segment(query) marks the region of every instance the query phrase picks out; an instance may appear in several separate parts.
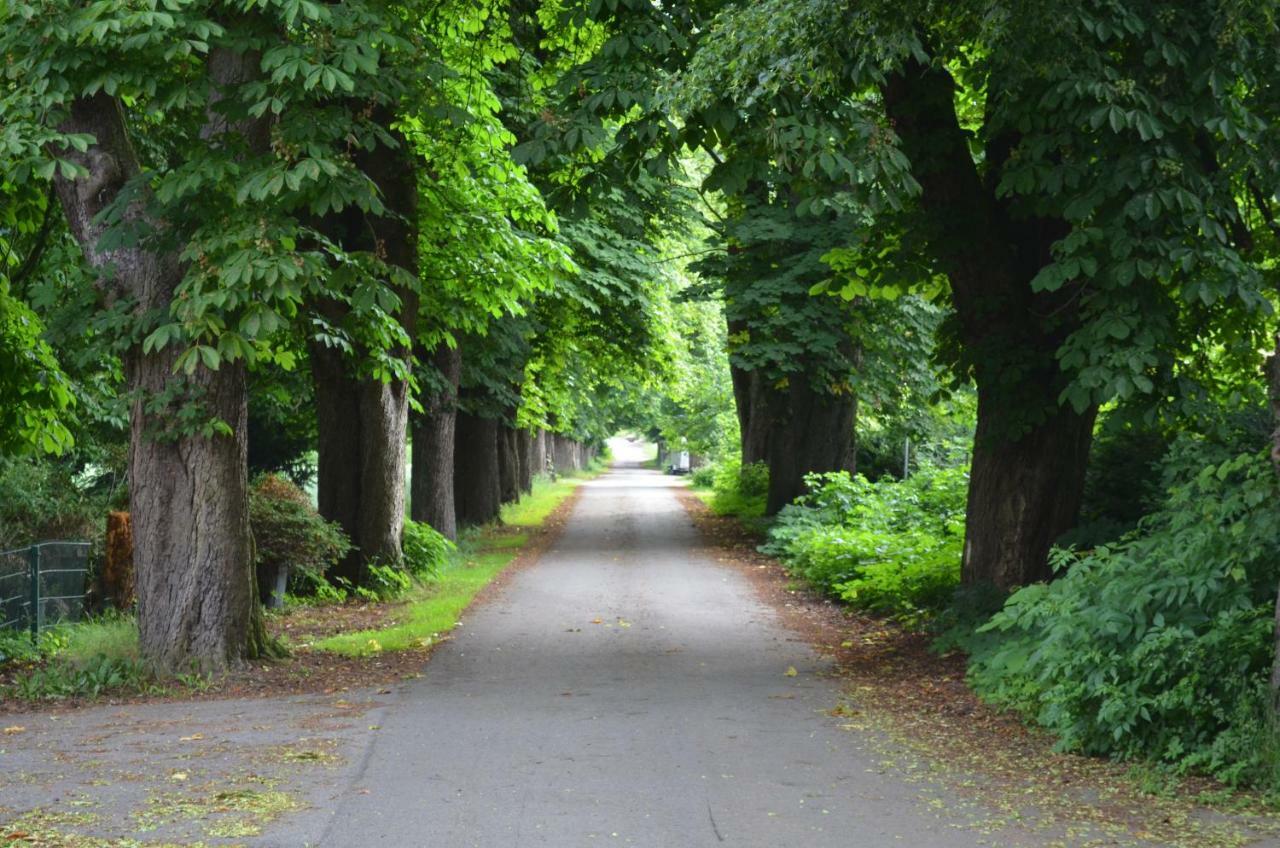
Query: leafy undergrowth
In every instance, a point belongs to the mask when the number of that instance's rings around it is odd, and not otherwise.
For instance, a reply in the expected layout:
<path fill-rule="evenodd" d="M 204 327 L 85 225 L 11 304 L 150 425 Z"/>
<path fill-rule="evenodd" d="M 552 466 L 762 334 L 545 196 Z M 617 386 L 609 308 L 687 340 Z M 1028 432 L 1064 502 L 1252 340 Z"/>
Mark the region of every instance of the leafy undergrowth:
<path fill-rule="evenodd" d="M 1124 539 L 1083 552 L 1056 551 L 1053 558 L 1061 574 L 1055 581 L 1020 588 L 973 638 L 959 643 L 971 653 L 970 682 L 986 699 L 1019 712 L 1052 732 L 1064 749 L 1133 760 L 1149 759 L 1177 772 L 1201 771 L 1230 784 L 1253 786 L 1280 793 L 1280 750 L 1266 686 L 1273 656 L 1275 586 L 1280 568 L 1280 516 L 1274 505 L 1280 492 L 1268 457 L 1250 452 L 1207 466 L 1187 481 L 1171 487 L 1163 504 Z M 1184 451 L 1199 461 L 1202 447 Z"/>
<path fill-rule="evenodd" d="M 846 685 L 847 698 L 829 711 L 841 728 L 859 734 L 858 742 L 879 757 L 885 771 L 918 785 L 930 805 L 948 808 L 948 816 L 981 834 L 1014 828 L 1029 831 L 1048 844 L 1087 848 L 1095 846 L 1169 846 L 1173 848 L 1233 848 L 1280 836 L 1280 822 L 1272 800 L 1256 793 L 1237 791 L 1209 779 L 1174 775 L 1156 768 L 1057 752 L 1050 734 L 1026 726 L 1016 714 L 983 704 L 967 685 L 964 657 L 957 652 L 940 655 L 932 649 L 933 637 L 894 620 L 854 610 L 795 582 L 781 564 L 757 551 L 758 536 L 732 518 L 716 515 L 698 498 L 688 495 L 681 498 L 702 532 L 711 556 L 741 570 L 787 626 L 833 659 Z"/>
<path fill-rule="evenodd" d="M 886 476 L 875 482 L 843 472 L 810 475 L 805 479 L 810 491 L 780 512 L 761 551 L 779 558 L 791 572 L 821 590 L 857 608 L 891 616 L 912 626 L 922 624 L 947 607 L 959 583 L 968 474 L 964 467 L 943 468 L 925 464 L 905 481 Z"/>
<path fill-rule="evenodd" d="M 416 674 L 434 646 L 455 626 L 460 615 L 482 590 L 519 560 L 532 558 L 555 527 L 555 517 L 582 483 L 604 471 L 602 461 L 586 472 L 552 481 L 537 479 L 532 494 L 503 508 L 500 523 L 467 531 L 449 562 L 393 600 L 353 597 L 347 603 L 305 603 L 267 615 L 268 628 L 291 648 L 292 654 L 279 662 L 255 663 L 218 679 L 193 672 L 162 681 L 149 674 L 139 655 L 136 622 L 129 616 L 115 614 L 46 632 L 35 646 L 26 634 L 6 635 L 0 642 L 0 712 L 21 712 L 54 700 L 66 706 L 105 699 L 120 700 L 182 699 L 205 694 L 224 696 L 263 696 L 334 690 L 384 684 Z"/>
<path fill-rule="evenodd" d="M 770 523 L 764 516 L 768 490 L 768 467 L 762 463 L 743 465 L 737 458 L 724 460 L 712 466 L 705 466 L 692 473 L 690 481 L 694 493 L 706 503 L 717 515 L 735 518 L 753 531 L 762 535 Z"/>

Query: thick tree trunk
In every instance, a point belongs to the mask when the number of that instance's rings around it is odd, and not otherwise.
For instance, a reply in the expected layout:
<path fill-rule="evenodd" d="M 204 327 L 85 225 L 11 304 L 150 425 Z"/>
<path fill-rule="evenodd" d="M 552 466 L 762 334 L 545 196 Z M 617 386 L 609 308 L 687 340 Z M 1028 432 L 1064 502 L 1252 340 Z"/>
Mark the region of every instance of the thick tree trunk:
<path fill-rule="evenodd" d="M 352 365 L 343 352 L 312 343 L 311 359 L 316 391 L 318 434 L 317 488 L 319 513 L 328 520 L 338 522 L 355 547 L 330 573 L 356 585 L 364 585 L 369 561 L 398 562 L 401 556 L 400 542 L 405 508 L 405 450 L 408 409 L 408 386 L 402 381 L 383 382 L 353 375 Z"/>
<path fill-rule="evenodd" d="M 549 445 L 552 457 L 552 463 L 557 474 L 567 474 L 572 472 L 569 443 L 568 439 L 557 433 L 551 433 L 549 437 Z"/>
<path fill-rule="evenodd" d="M 546 475 L 548 468 L 549 449 L 548 444 L 549 435 L 545 430 L 539 429 L 534 437 L 533 448 L 533 459 L 532 464 L 534 477 Z"/>
<path fill-rule="evenodd" d="M 500 476 L 497 443 L 498 421 L 459 411 L 457 415 L 454 486 L 457 521 L 460 526 L 482 525 L 498 517 L 501 503 Z"/>
<path fill-rule="evenodd" d="M 159 356 L 144 356 L 136 349 L 128 358 L 129 386 L 142 392 L 133 403 L 129 464 L 130 505 L 135 547 L 135 573 L 140 647 L 151 664 L 165 672 L 187 671 L 194 664 L 208 671 L 225 668 L 260 652 L 254 618 L 256 610 L 247 496 L 247 410 L 244 363 L 223 363 L 217 372 L 199 369 L 190 379 L 205 413 L 231 425 L 231 435 L 157 437 L 173 420 L 170 414 L 147 410 L 147 400 L 172 387 L 173 364 L 181 350 L 167 347 Z"/>
<path fill-rule="evenodd" d="M 410 509 L 413 520 L 426 523 L 451 540 L 457 539 L 457 524 L 454 499 L 454 455 L 457 391 L 461 365 L 461 355 L 459 349 L 441 345 L 434 354 L 433 363 L 444 378 L 447 387 L 444 391 L 423 400 L 424 413 L 412 415 L 412 471 Z"/>
<path fill-rule="evenodd" d="M 518 466 L 518 483 L 520 491 L 527 494 L 532 492 L 532 484 L 535 471 L 535 456 L 533 435 L 529 430 L 521 429 L 516 431 Z"/>
<path fill-rule="evenodd" d="M 1078 412 L 1058 403 L 1066 381 L 1055 354 L 1078 322 L 1079 292 L 1070 284 L 1055 292 L 1032 292 L 1030 281 L 1051 258 L 1050 246 L 1070 230 L 1062 221 L 1033 219 L 1014 211 L 979 174 L 954 109 L 954 80 L 944 71 L 909 60 L 901 72 L 890 75 L 881 93 L 922 189 L 923 232 L 941 269 L 948 275 L 967 364 L 972 367 L 979 394 L 978 424 L 972 465 L 962 572 L 965 584 L 991 583 L 1004 590 L 1048 577 L 1047 556 L 1052 541 L 1076 523 L 1097 407 Z M 987 180 L 998 180 L 1001 161 L 1011 147 L 1006 139 L 995 139 L 986 154 Z"/>
<path fill-rule="evenodd" d="M 1019 439 L 1011 440 L 989 432 L 991 427 L 1004 427 L 1001 414 L 984 414 L 985 392 L 980 388 L 978 423 L 969 487 L 962 576 L 964 584 L 988 583 L 1005 589 L 1052 577 L 1046 555 L 1055 540 L 1076 524 L 1085 482 L 1080 470 L 1087 465 L 1095 411 L 1083 416 L 1064 408 Z"/>
<path fill-rule="evenodd" d="M 322 516 L 341 525 L 355 547 L 332 572 L 355 585 L 364 585 L 369 561 L 400 562 L 405 502 L 406 451 L 409 402 L 408 386 L 402 379 L 385 382 L 362 373 L 360 356 L 349 357 L 314 340 L 310 346 L 318 409 L 318 506 Z M 347 249 L 370 252 L 416 277 L 419 266 L 416 223 L 417 193 L 416 176 L 407 141 L 393 128 L 395 115 L 380 107 L 372 117 L 398 141 L 398 147 L 359 151 L 356 155 L 357 166 L 376 184 L 392 214 L 381 217 L 367 215 L 352 207 L 322 224 L 331 237 Z M 401 303 L 398 319 L 412 337 L 418 304 L 411 291 L 396 288 Z M 346 307 L 327 300 L 311 306 L 336 325 L 350 317 Z M 395 350 L 392 354 L 408 359 L 409 350 Z"/>
<path fill-rule="evenodd" d="M 758 372 L 748 371 L 730 362 L 730 370 L 736 410 L 740 428 L 740 444 L 742 461 L 744 465 L 768 461 L 769 442 L 771 431 L 770 392 Z M 747 332 L 747 322 L 743 320 L 729 321 L 729 334 Z"/>
<path fill-rule="evenodd" d="M 129 481 L 140 649 L 147 662 L 161 673 L 222 669 L 270 650 L 255 601 L 248 510 L 245 431 L 247 414 L 244 364 L 224 362 L 217 372 L 200 367 L 189 377 L 176 376 L 173 365 L 181 351 L 176 345 L 145 354 L 138 345 L 125 355 L 127 385 L 132 394 Z M 92 267 L 105 274 L 101 283 L 109 298 L 133 298 L 139 315 L 167 313 L 183 274 L 176 252 L 156 253 L 139 244 L 103 251 L 98 246 L 105 229 L 101 214 L 141 172 L 118 101 L 101 93 L 75 102 L 62 131 L 89 134 L 97 140 L 86 152 L 59 151 L 89 172 L 82 181 L 54 180 L 70 228 Z M 235 84 L 257 66 L 244 55 L 218 50 L 209 59 L 209 75 L 215 86 Z M 202 415 L 225 423 L 231 431 L 206 436 L 174 429 L 175 413 L 184 400 L 199 406 Z M 125 212 L 126 219 L 138 223 L 145 221 L 145 195 Z M 157 397 L 171 398 L 162 410 L 154 407 Z M 217 125 L 217 135 L 229 128 Z"/>
<path fill-rule="evenodd" d="M 518 500 L 520 495 L 519 474 L 519 461 L 515 429 L 500 423 L 497 430 L 497 442 L 499 465 L 499 478 L 500 498 L 502 503 L 512 503 Z"/>
<path fill-rule="evenodd" d="M 803 479 L 808 474 L 854 469 L 854 426 L 856 415 L 856 396 L 851 393 L 835 396 L 813 390 L 805 374 L 795 374 L 787 389 L 776 393 L 768 452 L 769 480 L 766 514 L 773 515 L 807 490 Z"/>

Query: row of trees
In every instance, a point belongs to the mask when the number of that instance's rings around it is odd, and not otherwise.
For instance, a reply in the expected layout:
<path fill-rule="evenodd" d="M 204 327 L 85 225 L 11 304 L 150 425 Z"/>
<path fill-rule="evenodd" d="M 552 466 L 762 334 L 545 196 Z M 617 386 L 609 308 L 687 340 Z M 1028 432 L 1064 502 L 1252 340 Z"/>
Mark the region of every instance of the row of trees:
<path fill-rule="evenodd" d="M 618 160 L 662 174 L 697 150 L 698 164 L 686 171 L 707 200 L 711 252 L 695 265 L 724 298 L 743 459 L 769 463 L 771 513 L 800 492 L 804 472 L 851 468 L 859 403 L 893 396 L 883 374 L 912 374 L 899 387 L 927 389 L 933 338 L 921 299 L 942 312 L 936 360 L 955 381 L 976 386 L 977 414 L 964 544 L 963 580 L 1008 588 L 1049 577 L 1048 547 L 1077 521 L 1097 415 L 1106 406 L 1192 427 L 1207 398 L 1258 397 L 1261 352 L 1270 347 L 1276 291 L 1276 187 L 1280 184 L 1275 3 L 1194 2 L 1159 8 L 1135 3 L 1016 4 L 784 0 L 650 4 L 620 0 L 582 9 L 609 35 L 603 47 L 566 76 L 560 108 L 541 123 L 542 133 L 561 140 L 618 122 Z M 924 398 L 899 398 L 919 409 Z"/>
<path fill-rule="evenodd" d="M 361 586 L 371 563 L 397 562 L 406 507 L 406 443 L 412 442 L 411 514 L 453 537 L 459 525 L 488 522 L 551 461 L 561 470 L 584 466 L 613 425 L 619 385 L 654 380 L 648 364 L 671 335 L 661 320 L 673 281 L 653 264 L 657 216 L 665 202 L 653 185 L 622 183 L 595 197 L 575 194 L 573 169 L 597 156 L 609 133 L 572 159 L 527 169 L 510 155 L 565 53 L 591 47 L 592 31 L 553 19 L 538 5 L 266 2 L 53 2 L 8 6 L 0 46 L 6 58 L 0 136 L 5 175 L 4 379 L 16 388 L 6 395 L 6 438 L 54 452 L 127 420 L 129 501 L 133 519 L 141 649 L 156 669 L 220 668 L 271 650 L 256 608 L 247 504 L 249 467 L 296 468 L 299 453 L 314 446 L 319 510 L 355 543 L 333 575 Z"/>
<path fill-rule="evenodd" d="M 144 650 L 161 665 L 230 661 L 255 650 L 242 493 L 255 384 L 291 385 L 281 370 L 309 369 L 321 512 L 341 522 L 357 546 L 342 575 L 358 583 L 369 558 L 395 558 L 402 514 L 406 431 L 413 441 L 412 511 L 449 533 L 455 520 L 483 520 L 520 482 L 541 430 L 593 444 L 619 422 L 651 424 L 706 443 L 735 439 L 744 461 L 768 464 L 771 513 L 803 491 L 806 473 L 854 468 L 866 422 L 911 439 L 948 383 L 974 386 L 977 404 L 963 559 L 963 580 L 1007 589 L 1049 576 L 1048 547 L 1077 521 L 1099 411 L 1115 409 L 1193 427 L 1205 400 L 1259 395 L 1261 353 L 1272 344 L 1278 163 L 1274 4 L 1233 2 L 1016 4 L 903 2 L 562 0 L 417 5 L 402 2 L 74 3 L 45 0 L 10 10 L 0 42 L 7 59 L 0 147 L 8 168 L 6 329 L 27 411 L 9 430 L 58 450 L 70 435 L 55 411 L 74 394 L 32 329 L 34 304 L 52 335 L 115 345 L 132 424 L 130 485 L 139 537 Z M 226 627 L 150 609 L 152 597 Z M 80 387 L 102 357 L 71 367 Z M 728 381 L 713 371 L 727 349 Z"/>

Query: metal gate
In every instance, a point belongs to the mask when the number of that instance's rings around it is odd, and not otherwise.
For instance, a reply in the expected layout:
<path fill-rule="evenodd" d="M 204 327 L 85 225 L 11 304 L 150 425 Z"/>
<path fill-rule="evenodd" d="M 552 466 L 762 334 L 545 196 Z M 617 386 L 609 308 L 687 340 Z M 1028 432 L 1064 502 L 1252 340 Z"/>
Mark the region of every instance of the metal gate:
<path fill-rule="evenodd" d="M 83 612 L 89 543 L 53 541 L 41 543 L 24 548 L 0 552 L 0 628 L 29 629 L 33 635 L 54 624 L 65 621 L 78 621 Z"/>

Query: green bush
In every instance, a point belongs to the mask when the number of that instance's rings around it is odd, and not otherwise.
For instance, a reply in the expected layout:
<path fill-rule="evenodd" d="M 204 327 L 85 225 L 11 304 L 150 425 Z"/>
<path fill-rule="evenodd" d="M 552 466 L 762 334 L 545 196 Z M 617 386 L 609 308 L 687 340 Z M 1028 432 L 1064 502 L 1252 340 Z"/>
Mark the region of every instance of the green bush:
<path fill-rule="evenodd" d="M 714 467 L 712 484 L 713 488 L 712 509 L 719 514 L 750 518 L 764 516 L 768 489 L 768 467 L 763 463 L 742 464 L 737 458 L 723 461 Z"/>
<path fill-rule="evenodd" d="M 903 482 L 887 477 L 873 483 L 861 476 L 851 477 L 845 472 L 809 476 L 809 493 L 781 511 L 762 550 L 781 559 L 788 569 L 824 591 L 856 606 L 918 623 L 947 605 L 959 581 L 965 500 L 967 492 L 967 471 L 962 468 L 941 469 L 927 466 Z"/>
<path fill-rule="evenodd" d="M 713 465 L 704 465 L 692 471 L 690 478 L 691 485 L 700 488 L 711 488 L 714 484 L 717 466 Z"/>
<path fill-rule="evenodd" d="M 1182 770 L 1202 770 L 1228 783 L 1275 783 L 1274 739 L 1266 705 L 1266 679 L 1272 657 L 1272 613 L 1280 567 L 1280 488 L 1266 458 L 1250 453 L 1211 466 L 1171 489 L 1163 506 L 1122 541 L 1081 554 L 1057 549 L 1052 559 L 1061 576 L 1051 583 L 1028 586 L 1014 593 L 983 630 L 971 651 L 970 679 L 985 699 L 1021 710 L 1057 735 L 1063 749 L 1123 758 L 1150 757 Z M 1196 449 L 1185 443 L 1175 448 L 1169 465 L 1185 465 Z"/>
<path fill-rule="evenodd" d="M 0 669 L 8 665 L 34 663 L 54 654 L 65 646 L 65 637 L 61 628 L 53 628 L 41 632 L 36 640 L 32 639 L 29 630 L 0 629 Z"/>
<path fill-rule="evenodd" d="M 273 473 L 260 477 L 250 491 L 250 521 L 254 537 L 260 586 L 265 591 L 279 568 L 290 568 L 289 589 L 291 594 L 304 597 L 320 596 L 341 598 L 326 581 L 325 573 L 351 549 L 351 543 L 338 525 L 324 520 L 312 506 L 306 494 L 286 478 Z"/>
<path fill-rule="evenodd" d="M 434 578 L 449 561 L 456 549 L 454 544 L 428 524 L 406 519 L 402 535 L 402 547 L 405 569 L 419 579 Z"/>

